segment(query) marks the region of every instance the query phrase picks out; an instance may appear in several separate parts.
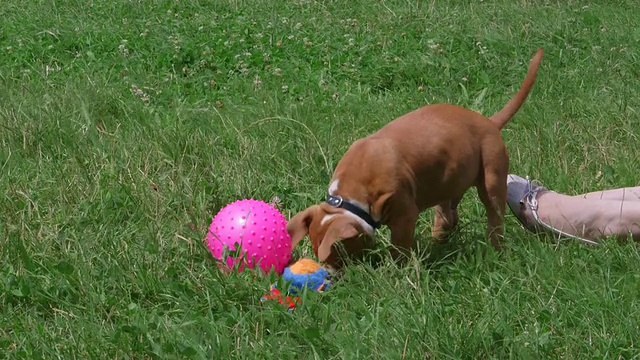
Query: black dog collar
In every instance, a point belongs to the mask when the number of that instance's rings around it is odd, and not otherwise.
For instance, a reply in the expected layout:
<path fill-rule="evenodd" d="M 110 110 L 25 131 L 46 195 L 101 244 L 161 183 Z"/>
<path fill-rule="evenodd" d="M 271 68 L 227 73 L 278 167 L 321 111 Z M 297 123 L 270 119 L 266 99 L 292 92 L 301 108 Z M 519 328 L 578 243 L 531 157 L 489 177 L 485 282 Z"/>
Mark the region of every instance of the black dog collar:
<path fill-rule="evenodd" d="M 380 228 L 381 224 L 373 219 L 370 214 L 359 207 L 349 202 L 344 200 L 339 196 L 335 196 L 328 194 L 326 202 L 333 207 L 342 208 L 354 214 L 364 220 L 364 221 L 375 229 Z"/>

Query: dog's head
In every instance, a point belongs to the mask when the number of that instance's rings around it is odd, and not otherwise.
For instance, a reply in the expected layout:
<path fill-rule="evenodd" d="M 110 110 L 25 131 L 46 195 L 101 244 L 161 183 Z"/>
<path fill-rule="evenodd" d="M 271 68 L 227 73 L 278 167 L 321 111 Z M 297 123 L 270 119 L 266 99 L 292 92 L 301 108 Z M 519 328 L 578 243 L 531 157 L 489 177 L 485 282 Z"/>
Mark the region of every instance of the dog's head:
<path fill-rule="evenodd" d="M 300 212 L 290 219 L 287 225 L 287 230 L 290 234 L 293 248 L 306 236 L 308 235 L 312 244 L 313 251 L 320 261 L 336 269 L 342 268 L 347 257 L 354 258 L 362 255 L 364 251 L 371 246 L 373 239 L 373 229 L 364 224 L 354 215 L 343 209 L 335 208 L 325 204 L 312 206 Z"/>

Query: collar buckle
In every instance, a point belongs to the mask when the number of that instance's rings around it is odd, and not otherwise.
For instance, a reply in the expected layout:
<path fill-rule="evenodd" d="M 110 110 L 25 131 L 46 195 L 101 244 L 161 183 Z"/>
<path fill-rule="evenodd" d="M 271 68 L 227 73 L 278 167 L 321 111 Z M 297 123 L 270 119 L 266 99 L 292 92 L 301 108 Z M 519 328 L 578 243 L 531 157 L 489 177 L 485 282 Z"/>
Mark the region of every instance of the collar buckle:
<path fill-rule="evenodd" d="M 339 196 L 328 195 L 326 202 L 332 206 L 335 207 L 342 207 L 343 201 L 343 199 Z"/>
<path fill-rule="evenodd" d="M 359 217 L 372 227 L 376 229 L 380 228 L 381 224 L 373 219 L 371 215 L 366 211 L 359 207 L 345 200 L 341 197 L 328 194 L 325 202 L 334 207 L 338 208 L 342 208 L 354 214 Z"/>

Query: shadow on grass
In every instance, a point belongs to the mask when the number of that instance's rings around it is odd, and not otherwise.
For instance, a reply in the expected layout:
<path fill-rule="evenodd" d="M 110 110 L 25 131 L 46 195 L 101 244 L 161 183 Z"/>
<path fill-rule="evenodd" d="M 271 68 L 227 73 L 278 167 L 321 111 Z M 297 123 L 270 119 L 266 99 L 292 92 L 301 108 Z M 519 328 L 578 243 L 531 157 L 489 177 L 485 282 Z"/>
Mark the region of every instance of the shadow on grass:
<path fill-rule="evenodd" d="M 472 261 L 480 256 L 481 258 L 486 256 L 488 252 L 493 251 L 490 244 L 486 240 L 482 234 L 478 234 L 470 230 L 466 230 L 464 226 L 461 226 L 450 234 L 448 240 L 444 242 L 436 242 L 434 238 L 428 235 L 423 236 L 417 235 L 414 246 L 409 257 L 405 257 L 403 263 L 395 264 L 391 256 L 392 244 L 378 244 L 375 249 L 370 250 L 361 259 L 351 259 L 347 264 L 357 264 L 359 263 L 370 266 L 373 270 L 393 263 L 393 266 L 403 267 L 414 261 L 419 262 L 424 269 L 431 270 L 436 270 L 445 265 L 453 263 L 461 258 Z"/>

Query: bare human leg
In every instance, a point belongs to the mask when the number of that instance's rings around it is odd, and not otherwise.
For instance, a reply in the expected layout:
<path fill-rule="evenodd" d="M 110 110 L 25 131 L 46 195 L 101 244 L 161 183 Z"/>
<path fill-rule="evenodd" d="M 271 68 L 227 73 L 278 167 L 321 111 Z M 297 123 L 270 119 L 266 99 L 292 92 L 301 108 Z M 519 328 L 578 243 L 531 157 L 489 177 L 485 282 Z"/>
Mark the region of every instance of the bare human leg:
<path fill-rule="evenodd" d="M 577 198 L 589 199 L 612 200 L 639 201 L 640 201 L 640 186 L 636 187 L 629 187 L 599 191 L 592 192 L 574 196 Z"/>
<path fill-rule="evenodd" d="M 627 239 L 630 237 L 640 242 L 640 187 L 614 189 L 573 196 L 558 193 L 537 185 L 527 179 L 512 174 L 508 176 L 507 184 L 508 192 L 507 201 L 512 211 L 525 228 L 537 232 L 541 229 L 555 234 L 560 237 L 573 237 L 592 244 L 605 237 L 611 237 Z"/>

